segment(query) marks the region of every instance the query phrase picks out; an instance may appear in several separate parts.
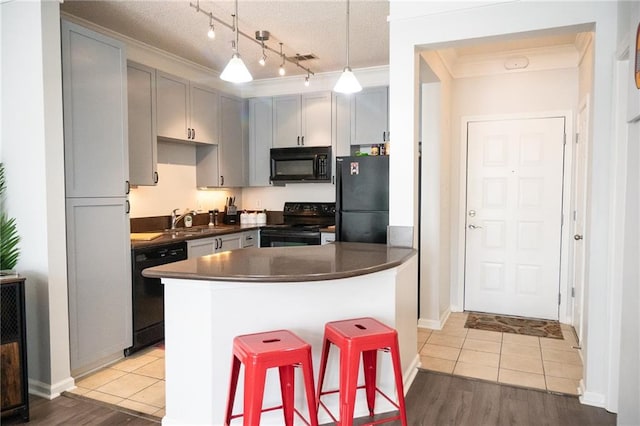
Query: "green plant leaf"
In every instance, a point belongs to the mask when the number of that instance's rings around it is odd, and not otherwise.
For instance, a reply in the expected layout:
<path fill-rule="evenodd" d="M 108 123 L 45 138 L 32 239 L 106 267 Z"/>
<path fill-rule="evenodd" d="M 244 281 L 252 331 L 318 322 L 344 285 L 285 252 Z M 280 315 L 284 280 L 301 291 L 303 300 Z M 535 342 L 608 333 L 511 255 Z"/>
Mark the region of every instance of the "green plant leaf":
<path fill-rule="evenodd" d="M 20 251 L 18 245 L 20 238 L 17 231 L 15 220 L 14 218 L 9 218 L 4 212 L 0 214 L 0 270 L 12 270 L 17 263 Z"/>

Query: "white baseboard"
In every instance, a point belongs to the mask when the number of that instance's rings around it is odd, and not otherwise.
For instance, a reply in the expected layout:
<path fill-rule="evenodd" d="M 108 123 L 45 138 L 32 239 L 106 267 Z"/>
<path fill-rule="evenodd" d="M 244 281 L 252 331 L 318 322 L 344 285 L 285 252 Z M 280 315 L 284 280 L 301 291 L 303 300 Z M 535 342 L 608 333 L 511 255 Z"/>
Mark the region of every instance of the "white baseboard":
<path fill-rule="evenodd" d="M 32 379 L 28 379 L 28 384 L 29 386 L 28 393 L 50 400 L 60 396 L 61 393 L 75 388 L 75 381 L 71 376 L 54 384 L 48 384 Z"/>
<path fill-rule="evenodd" d="M 419 355 L 417 353 L 413 360 L 409 366 L 406 370 L 403 376 L 403 387 L 405 395 L 406 395 L 417 374 L 419 368 L 421 364 Z"/>
<path fill-rule="evenodd" d="M 580 402 L 585 405 L 596 406 L 594 407 L 605 408 L 606 400 L 605 395 L 600 393 L 590 392 L 586 390 L 584 380 L 580 380 L 579 385 L 579 391 L 581 394 L 579 398 Z"/>
<path fill-rule="evenodd" d="M 446 309 L 441 315 L 440 320 L 418 319 L 418 327 L 427 328 L 435 330 L 441 330 L 444 325 L 448 319 L 451 313 L 451 309 Z"/>

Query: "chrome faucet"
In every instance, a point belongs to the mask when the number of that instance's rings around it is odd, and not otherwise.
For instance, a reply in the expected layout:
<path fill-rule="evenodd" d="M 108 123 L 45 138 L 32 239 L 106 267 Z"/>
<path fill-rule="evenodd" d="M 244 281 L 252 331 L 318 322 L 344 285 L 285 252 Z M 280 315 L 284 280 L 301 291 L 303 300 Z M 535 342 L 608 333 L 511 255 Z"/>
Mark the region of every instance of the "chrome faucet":
<path fill-rule="evenodd" d="M 192 215 L 196 215 L 198 213 L 194 210 L 191 210 L 191 211 L 187 209 L 184 213 L 178 216 L 177 215 L 177 211 L 178 213 L 179 209 L 175 209 L 172 211 L 171 218 L 171 228 L 172 230 L 176 229 L 176 227 L 177 223 L 185 217 L 190 214 Z"/>

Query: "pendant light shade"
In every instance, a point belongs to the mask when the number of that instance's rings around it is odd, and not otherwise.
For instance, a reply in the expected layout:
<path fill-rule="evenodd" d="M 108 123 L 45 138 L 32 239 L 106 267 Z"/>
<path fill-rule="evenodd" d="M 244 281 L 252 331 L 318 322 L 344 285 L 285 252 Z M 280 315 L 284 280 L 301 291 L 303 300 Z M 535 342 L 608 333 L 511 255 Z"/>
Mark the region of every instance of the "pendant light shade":
<path fill-rule="evenodd" d="M 349 0 L 347 0 L 347 9 L 346 42 L 346 51 L 347 63 L 343 71 L 334 88 L 335 92 L 347 94 L 358 92 L 362 90 L 362 87 L 353 73 L 350 66 L 349 57 L 349 25 L 350 15 Z"/>
<path fill-rule="evenodd" d="M 348 94 L 358 92 L 362 90 L 362 87 L 355 76 L 352 71 L 350 67 L 345 67 L 333 90 L 336 92 L 341 93 Z"/>
<path fill-rule="evenodd" d="M 241 83 L 248 82 L 253 80 L 252 76 L 244 63 L 236 51 L 229 62 L 224 69 L 220 77 L 223 80 L 234 83 Z"/>
<path fill-rule="evenodd" d="M 238 26 L 238 0 L 236 0 L 235 3 L 234 28 L 235 36 L 235 41 L 231 43 L 233 44 L 234 52 L 231 59 L 224 69 L 220 76 L 222 80 L 234 83 L 242 83 L 252 81 L 253 78 L 246 66 L 240 57 L 238 50 L 239 33 Z"/>

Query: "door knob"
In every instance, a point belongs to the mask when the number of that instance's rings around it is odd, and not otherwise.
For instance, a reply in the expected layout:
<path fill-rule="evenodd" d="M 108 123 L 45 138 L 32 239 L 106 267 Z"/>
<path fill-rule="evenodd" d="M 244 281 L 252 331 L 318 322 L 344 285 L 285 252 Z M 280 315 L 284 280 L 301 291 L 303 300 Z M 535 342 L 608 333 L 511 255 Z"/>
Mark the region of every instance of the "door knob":
<path fill-rule="evenodd" d="M 482 226 L 472 225 L 474 224 L 469 224 L 468 227 L 470 229 L 478 229 L 482 228 Z"/>
<path fill-rule="evenodd" d="M 583 238 L 583 236 L 578 234 L 575 234 L 574 236 L 574 240 L 579 241 L 577 240 L 582 240 Z"/>

